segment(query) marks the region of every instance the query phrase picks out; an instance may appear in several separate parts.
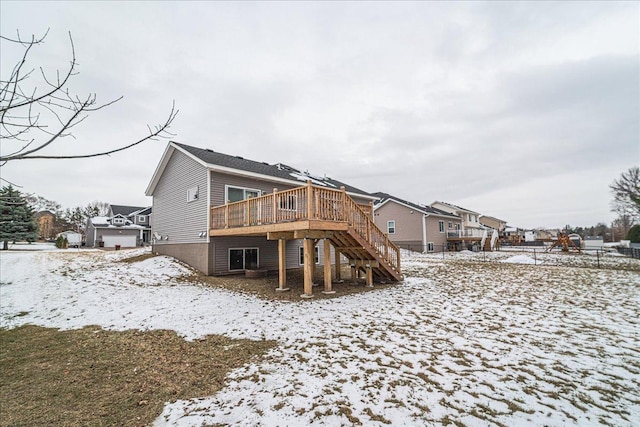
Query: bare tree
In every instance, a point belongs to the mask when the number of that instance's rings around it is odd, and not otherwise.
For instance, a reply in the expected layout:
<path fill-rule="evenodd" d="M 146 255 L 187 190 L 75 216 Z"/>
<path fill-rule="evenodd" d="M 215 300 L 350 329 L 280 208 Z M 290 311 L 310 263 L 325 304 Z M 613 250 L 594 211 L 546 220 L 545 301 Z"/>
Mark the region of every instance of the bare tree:
<path fill-rule="evenodd" d="M 0 154 L 0 167 L 11 161 L 33 159 L 73 159 L 103 156 L 125 150 L 147 141 L 171 136 L 168 130 L 178 112 L 173 104 L 168 117 L 164 123 L 152 127 L 148 126 L 148 133 L 142 138 L 115 149 L 94 152 L 86 154 L 62 155 L 43 154 L 42 150 L 64 138 L 70 137 L 75 139 L 72 132 L 73 128 L 86 119 L 88 114 L 109 106 L 122 99 L 122 97 L 103 103 L 98 103 L 96 93 L 91 93 L 82 97 L 69 92 L 68 85 L 71 78 L 78 74 L 74 42 L 69 32 L 71 59 L 68 69 L 62 73 L 58 70 L 55 76 L 48 75 L 41 67 L 38 72 L 27 65 L 29 57 L 33 50 L 43 43 L 49 31 L 39 38 L 32 36 L 30 40 L 23 40 L 18 32 L 16 39 L 0 36 L 1 43 L 23 49 L 21 58 L 15 65 L 8 78 L 0 77 L 0 139 L 2 150 Z M 32 79 L 39 73 L 41 80 L 34 84 Z"/>
<path fill-rule="evenodd" d="M 612 211 L 621 216 L 628 215 L 637 219 L 640 218 L 640 167 L 636 166 L 631 168 L 627 171 L 622 173 L 619 179 L 615 180 L 610 186 L 614 196 L 612 204 Z"/>

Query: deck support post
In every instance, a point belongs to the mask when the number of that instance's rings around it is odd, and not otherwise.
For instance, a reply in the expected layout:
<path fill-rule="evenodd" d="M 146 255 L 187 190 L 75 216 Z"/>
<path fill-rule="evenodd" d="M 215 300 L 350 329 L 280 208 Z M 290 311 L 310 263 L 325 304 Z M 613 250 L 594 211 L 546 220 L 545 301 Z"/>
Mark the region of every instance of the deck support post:
<path fill-rule="evenodd" d="M 373 287 L 373 277 L 372 268 L 370 264 L 367 264 L 366 267 L 366 286 L 369 287 Z"/>
<path fill-rule="evenodd" d="M 332 283 L 331 260 L 331 245 L 329 239 L 325 237 L 324 242 L 323 254 L 324 270 L 324 289 L 323 294 L 332 294 L 336 292 L 332 288 Z"/>
<path fill-rule="evenodd" d="M 279 285 L 276 291 L 281 292 L 287 291 L 290 289 L 286 287 L 286 241 L 283 237 L 278 240 L 278 249 L 279 271 Z"/>
<path fill-rule="evenodd" d="M 352 260 L 351 267 L 351 279 L 354 285 L 355 284 L 357 283 L 357 273 L 356 268 L 355 261 Z"/>
<path fill-rule="evenodd" d="M 312 239 L 306 238 L 303 241 L 303 250 L 304 272 L 304 293 L 300 296 L 303 298 L 312 298 L 313 296 L 312 290 L 313 280 L 313 270 L 312 270 L 314 262 L 314 244 Z"/>
<path fill-rule="evenodd" d="M 335 279 L 338 283 L 341 279 L 341 256 L 340 252 L 337 247 L 334 247 L 334 252 L 335 260 L 334 265 L 335 263 Z"/>

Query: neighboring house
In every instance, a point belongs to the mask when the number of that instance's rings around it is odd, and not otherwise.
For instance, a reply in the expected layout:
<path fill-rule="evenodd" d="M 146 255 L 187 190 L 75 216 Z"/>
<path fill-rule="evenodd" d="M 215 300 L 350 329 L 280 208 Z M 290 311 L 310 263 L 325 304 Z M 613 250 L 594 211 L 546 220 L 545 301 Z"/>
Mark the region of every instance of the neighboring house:
<path fill-rule="evenodd" d="M 122 248 L 129 247 L 135 247 L 142 244 L 142 238 L 145 227 L 134 224 L 122 214 L 117 214 L 111 217 L 107 217 L 99 216 L 88 219 L 86 229 L 86 247 L 98 247 L 113 248 L 117 246 Z"/>
<path fill-rule="evenodd" d="M 502 236 L 507 226 L 507 221 L 502 220 L 497 218 L 485 215 L 480 215 L 479 220 L 480 224 L 484 226 L 498 231 L 499 235 Z"/>
<path fill-rule="evenodd" d="M 56 219 L 56 215 L 48 210 L 43 210 L 45 211 L 40 211 L 34 214 L 34 220 L 38 227 L 38 233 L 40 238 L 45 240 L 54 238 L 57 232 L 55 227 Z"/>
<path fill-rule="evenodd" d="M 420 205 L 406 201 L 388 194 L 379 192 L 372 194 L 380 199 L 374 206 L 374 220 L 379 227 L 388 234 L 389 239 L 401 248 L 425 252 L 440 251 L 448 248 L 447 233 L 459 231 L 461 227 L 461 217 L 427 206 Z"/>
<path fill-rule="evenodd" d="M 431 207 L 457 216 L 461 218 L 461 229 L 454 232 L 447 232 L 449 244 L 457 249 L 471 249 L 475 250 L 495 248 L 498 241 L 498 233 L 493 233 L 486 227 L 481 224 L 479 213 L 448 203 L 436 201 L 431 204 Z"/>
<path fill-rule="evenodd" d="M 269 164 L 172 142 L 167 147 L 146 191 L 146 195 L 153 197 L 152 237 L 154 253 L 170 255 L 209 275 L 229 274 L 258 269 L 279 271 L 279 289 L 286 289 L 286 269 L 304 267 L 304 296 L 312 296 L 311 288 L 316 263 L 323 266 L 325 291 L 331 291 L 331 261 L 338 265 L 341 254 L 352 264 L 352 273 L 364 270 L 369 284 L 374 278 L 396 280 L 401 278 L 398 248 L 374 225 L 372 217 L 372 202 L 377 199 L 368 193 L 330 178 L 314 176 L 281 163 Z M 339 278 L 339 267 L 335 273 Z"/>
<path fill-rule="evenodd" d="M 142 226 L 144 228 L 141 240 L 143 244 L 150 243 L 151 241 L 151 220 L 152 208 L 150 207 L 122 206 L 124 205 L 109 205 L 109 216 L 112 217 L 116 215 L 121 215 L 128 219 L 133 224 Z"/>
<path fill-rule="evenodd" d="M 552 241 L 553 237 L 557 238 L 557 232 L 554 233 L 554 232 L 550 230 L 538 229 L 534 231 L 536 231 L 536 239 L 537 241 L 548 242 Z"/>
<path fill-rule="evenodd" d="M 521 245 L 525 240 L 524 230 L 516 227 L 506 227 L 502 238 L 503 244 L 507 244 L 515 246 Z"/>

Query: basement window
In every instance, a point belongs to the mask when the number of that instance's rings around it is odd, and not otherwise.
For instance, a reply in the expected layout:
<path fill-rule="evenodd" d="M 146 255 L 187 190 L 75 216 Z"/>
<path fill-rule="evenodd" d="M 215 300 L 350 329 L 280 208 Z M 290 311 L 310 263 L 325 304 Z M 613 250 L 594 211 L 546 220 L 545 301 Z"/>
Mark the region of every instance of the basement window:
<path fill-rule="evenodd" d="M 304 250 L 303 246 L 300 246 L 299 249 L 299 263 L 300 265 L 304 265 Z M 318 264 L 319 262 L 319 249 L 317 245 L 314 249 L 315 251 L 315 263 Z"/>

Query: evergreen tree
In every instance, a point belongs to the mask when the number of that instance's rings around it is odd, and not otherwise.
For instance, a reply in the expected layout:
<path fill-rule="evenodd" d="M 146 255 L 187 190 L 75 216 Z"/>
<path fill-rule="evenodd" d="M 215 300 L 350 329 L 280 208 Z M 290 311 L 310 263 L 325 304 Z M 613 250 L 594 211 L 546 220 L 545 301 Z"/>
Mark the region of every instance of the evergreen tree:
<path fill-rule="evenodd" d="M 640 225 L 634 225 L 629 231 L 627 235 L 627 239 L 631 241 L 633 243 L 640 243 Z"/>
<path fill-rule="evenodd" d="M 25 241 L 32 242 L 37 239 L 37 227 L 33 218 L 34 212 L 24 196 L 10 185 L 0 189 L 0 241 L 3 241 L 3 249 L 8 250 L 8 241 Z"/>

